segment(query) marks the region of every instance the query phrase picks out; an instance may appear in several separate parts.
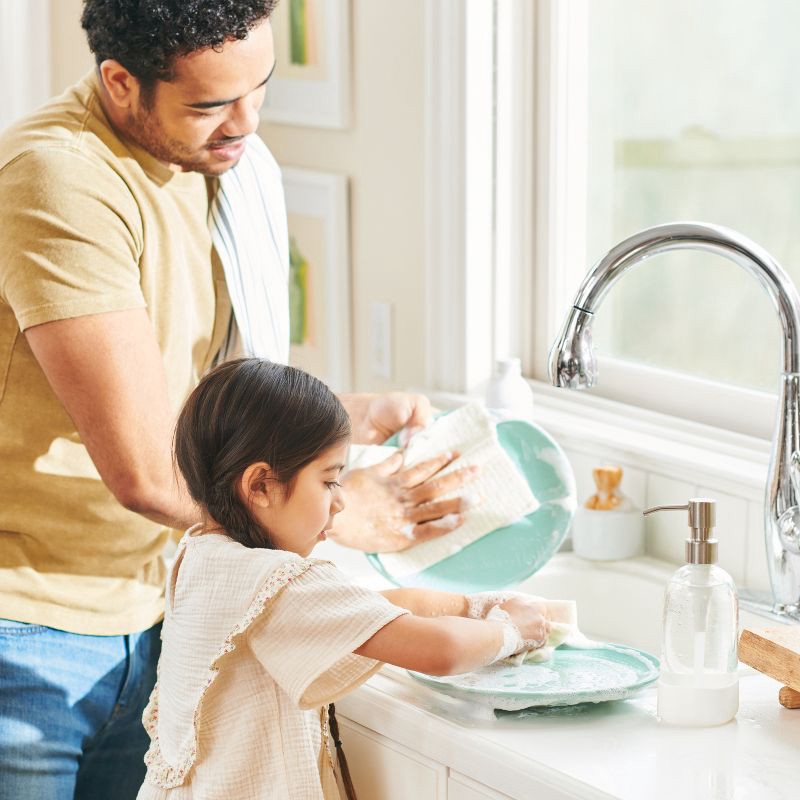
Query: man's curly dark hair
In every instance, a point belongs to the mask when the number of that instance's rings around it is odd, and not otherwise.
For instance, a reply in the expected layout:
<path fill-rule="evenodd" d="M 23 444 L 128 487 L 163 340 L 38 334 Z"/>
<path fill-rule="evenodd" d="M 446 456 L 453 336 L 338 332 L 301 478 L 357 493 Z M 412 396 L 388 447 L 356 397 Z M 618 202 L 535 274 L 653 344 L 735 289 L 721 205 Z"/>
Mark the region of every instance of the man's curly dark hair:
<path fill-rule="evenodd" d="M 228 40 L 246 38 L 250 30 L 272 13 L 279 0 L 85 0 L 81 22 L 98 65 L 106 59 L 116 60 L 137 78 L 145 91 L 151 90 L 157 80 L 168 81 L 174 76 L 172 70 L 175 58 L 207 47 L 219 48 Z"/>

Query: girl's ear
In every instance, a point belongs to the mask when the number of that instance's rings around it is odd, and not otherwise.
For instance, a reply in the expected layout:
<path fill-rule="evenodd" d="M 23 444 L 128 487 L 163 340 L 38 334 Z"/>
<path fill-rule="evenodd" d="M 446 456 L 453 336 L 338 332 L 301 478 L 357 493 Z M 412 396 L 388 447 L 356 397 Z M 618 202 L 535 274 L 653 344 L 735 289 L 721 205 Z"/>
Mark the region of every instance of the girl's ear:
<path fill-rule="evenodd" d="M 251 503 L 262 508 L 268 508 L 272 503 L 268 485 L 272 475 L 271 469 L 266 462 L 258 462 L 248 466 L 243 473 L 236 487 L 242 502 L 247 505 Z"/>

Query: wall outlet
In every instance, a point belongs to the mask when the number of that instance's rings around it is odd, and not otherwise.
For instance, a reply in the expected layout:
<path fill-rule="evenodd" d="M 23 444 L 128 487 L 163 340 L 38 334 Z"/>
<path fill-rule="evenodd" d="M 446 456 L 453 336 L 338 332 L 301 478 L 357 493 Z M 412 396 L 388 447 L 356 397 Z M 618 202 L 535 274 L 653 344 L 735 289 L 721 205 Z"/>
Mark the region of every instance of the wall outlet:
<path fill-rule="evenodd" d="M 371 374 L 376 377 L 390 380 L 392 373 L 392 304 L 381 302 L 373 302 L 370 306 L 369 345 L 369 362 Z"/>

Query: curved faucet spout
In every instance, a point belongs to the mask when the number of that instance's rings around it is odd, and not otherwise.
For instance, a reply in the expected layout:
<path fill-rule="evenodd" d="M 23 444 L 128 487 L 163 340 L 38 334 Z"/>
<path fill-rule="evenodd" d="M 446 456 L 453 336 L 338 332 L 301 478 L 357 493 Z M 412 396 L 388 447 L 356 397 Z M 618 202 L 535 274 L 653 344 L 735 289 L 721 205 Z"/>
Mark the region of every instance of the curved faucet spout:
<path fill-rule="evenodd" d="M 770 466 L 765 507 L 765 544 L 776 609 L 800 618 L 800 295 L 788 275 L 766 250 L 737 232 L 717 225 L 695 222 L 677 222 L 653 227 L 635 234 L 612 248 L 588 273 L 581 286 L 550 355 L 549 369 L 552 384 L 569 388 L 588 388 L 595 384 L 597 369 L 592 347 L 591 331 L 593 316 L 606 294 L 625 272 L 650 257 L 673 250 L 700 250 L 718 254 L 738 264 L 755 278 L 768 294 L 779 316 L 783 334 L 781 397 Z"/>

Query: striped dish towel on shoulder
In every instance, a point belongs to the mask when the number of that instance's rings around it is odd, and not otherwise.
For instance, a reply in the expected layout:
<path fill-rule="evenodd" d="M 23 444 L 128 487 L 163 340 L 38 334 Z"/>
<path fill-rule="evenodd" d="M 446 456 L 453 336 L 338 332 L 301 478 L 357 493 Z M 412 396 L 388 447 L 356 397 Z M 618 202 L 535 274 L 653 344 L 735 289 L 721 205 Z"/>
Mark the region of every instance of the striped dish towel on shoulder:
<path fill-rule="evenodd" d="M 221 260 L 233 309 L 233 315 L 227 337 L 216 360 L 220 362 L 234 355 L 256 356 L 283 363 L 288 363 L 290 336 L 288 290 L 289 259 L 287 218 L 280 168 L 265 144 L 257 135 L 248 136 L 244 153 L 237 165 L 220 176 L 217 190 L 209 212 L 209 225 L 213 244 Z"/>

